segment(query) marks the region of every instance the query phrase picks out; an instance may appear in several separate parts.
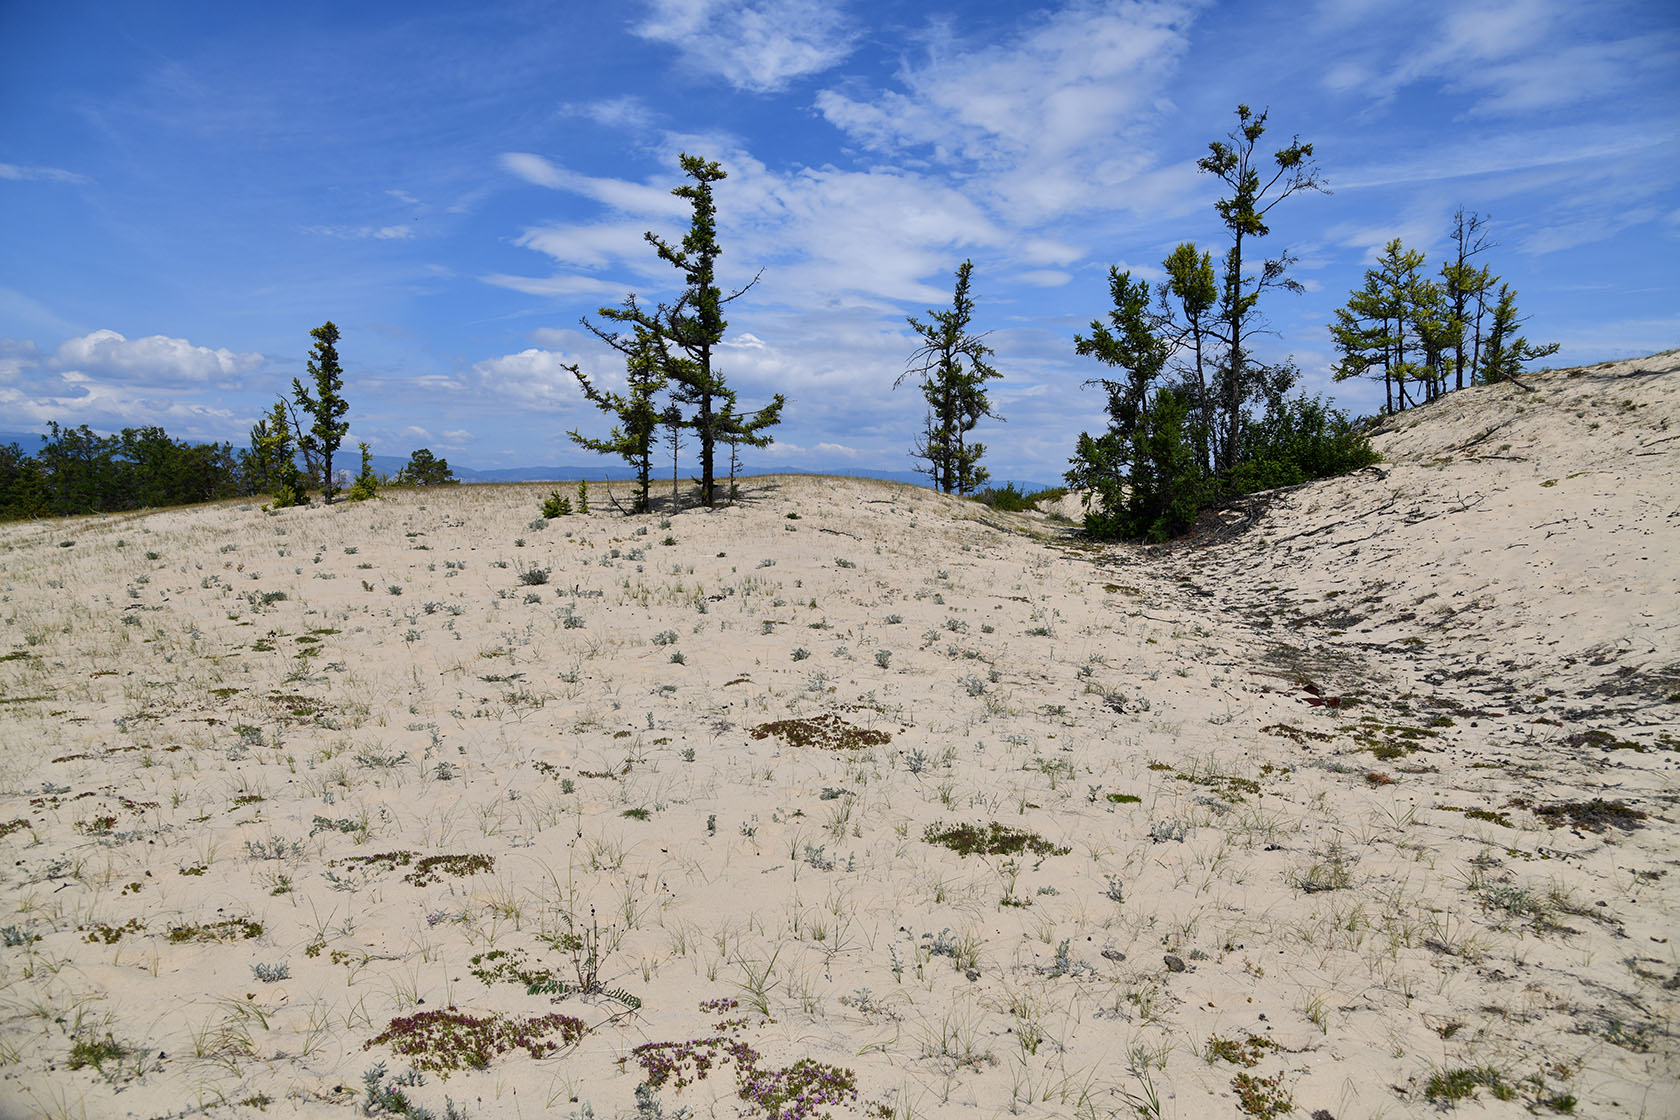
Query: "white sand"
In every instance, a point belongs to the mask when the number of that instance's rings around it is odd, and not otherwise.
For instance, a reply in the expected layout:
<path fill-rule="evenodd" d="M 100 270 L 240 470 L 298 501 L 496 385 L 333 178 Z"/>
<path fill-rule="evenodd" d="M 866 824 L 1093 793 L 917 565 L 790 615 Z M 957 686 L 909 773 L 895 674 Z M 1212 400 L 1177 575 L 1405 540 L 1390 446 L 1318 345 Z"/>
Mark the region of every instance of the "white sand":
<path fill-rule="evenodd" d="M 635 1114 L 636 1045 L 727 1036 L 754 1049 L 763 1076 L 806 1058 L 853 1070 L 859 1097 L 834 1116 L 1124 1116 L 1237 1117 L 1269 1095 L 1340 1119 L 1437 1115 L 1442 1075 L 1483 1082 L 1457 1114 L 1519 1117 L 1571 1095 L 1578 1116 L 1680 1116 L 1675 795 L 1680 699 L 1680 360 L 1674 354 L 1463 392 L 1390 422 L 1381 469 L 1277 494 L 1248 531 L 1204 548 L 1090 548 L 1043 515 L 1007 515 L 906 487 L 838 479 L 750 479 L 738 507 L 625 519 L 606 508 L 532 527 L 545 486 L 391 492 L 378 502 L 264 514 L 249 504 L 0 527 L 0 787 L 0 914 L 0 1116 L 350 1116 L 376 1061 L 398 1076 L 410 1062 L 371 1038 L 415 1012 L 576 1016 L 589 1030 L 579 1043 L 536 1060 L 520 1049 L 401 1092 L 441 1116 L 446 1095 L 473 1118 Z M 603 935 L 598 980 L 641 1001 L 537 994 L 473 975 L 511 962 L 577 982 L 563 933 L 589 930 L 592 908 Z M 1038 833 L 1068 854 L 965 857 L 923 839 L 929 825 L 993 822 Z M 891 741 L 836 751 L 751 732 L 769 722 L 834 716 Z M 660 1102 L 723 1118 L 744 1110 L 732 1063 Z M 70 1071 L 70 1056 L 108 1038 L 125 1053 Z M 419 861 L 441 854 L 493 859 L 424 874 Z"/>

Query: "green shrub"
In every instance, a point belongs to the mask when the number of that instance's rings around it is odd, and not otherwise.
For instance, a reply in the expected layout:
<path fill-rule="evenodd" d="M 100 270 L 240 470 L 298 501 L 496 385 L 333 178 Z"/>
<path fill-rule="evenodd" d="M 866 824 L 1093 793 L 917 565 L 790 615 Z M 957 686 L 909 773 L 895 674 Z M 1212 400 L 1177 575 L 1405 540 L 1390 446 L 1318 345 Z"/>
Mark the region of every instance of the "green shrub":
<path fill-rule="evenodd" d="M 570 515 L 573 511 L 571 503 L 569 499 L 559 494 L 558 490 L 553 490 L 548 498 L 544 500 L 542 507 L 542 517 L 551 519 Z"/>

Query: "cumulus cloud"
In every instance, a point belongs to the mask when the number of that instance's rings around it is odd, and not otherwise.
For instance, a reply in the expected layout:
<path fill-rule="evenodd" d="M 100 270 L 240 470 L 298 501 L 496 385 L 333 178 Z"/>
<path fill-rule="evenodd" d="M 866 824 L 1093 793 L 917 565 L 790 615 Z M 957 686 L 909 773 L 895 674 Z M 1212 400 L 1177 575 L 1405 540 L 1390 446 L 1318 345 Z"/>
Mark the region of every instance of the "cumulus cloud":
<path fill-rule="evenodd" d="M 633 29 L 642 38 L 676 47 L 687 64 L 698 70 L 721 77 L 738 89 L 763 93 L 782 89 L 795 79 L 830 69 L 850 54 L 856 35 L 836 4 L 825 0 L 651 0 L 649 15 Z"/>
<path fill-rule="evenodd" d="M 471 368 L 484 391 L 509 399 L 523 408 L 539 411 L 563 411 L 572 409 L 583 400 L 575 378 L 567 367 L 578 360 L 558 352 L 532 347 L 519 352 L 478 362 Z"/>
<path fill-rule="evenodd" d="M 92 380 L 128 382 L 163 388 L 174 386 L 199 386 L 215 381 L 235 378 L 260 368 L 265 360 L 259 353 L 236 353 L 225 348 L 213 349 L 192 344 L 188 340 L 157 335 L 131 340 L 116 331 L 104 329 L 63 342 L 46 363 L 50 368 Z"/>

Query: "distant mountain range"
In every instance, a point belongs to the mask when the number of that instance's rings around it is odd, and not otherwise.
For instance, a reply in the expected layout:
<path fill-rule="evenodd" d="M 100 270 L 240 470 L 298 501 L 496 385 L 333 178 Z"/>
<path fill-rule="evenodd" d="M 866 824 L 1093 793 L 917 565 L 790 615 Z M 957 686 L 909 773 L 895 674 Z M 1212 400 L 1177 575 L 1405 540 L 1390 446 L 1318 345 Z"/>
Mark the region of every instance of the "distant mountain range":
<path fill-rule="evenodd" d="M 464 483 L 553 482 L 633 479 L 636 471 L 622 463 L 603 459 L 591 463 L 519 467 L 481 470 L 450 462 L 452 474 Z M 886 480 L 926 486 L 930 483 L 925 475 L 909 470 L 878 470 L 835 465 L 817 466 L 755 465 L 742 469 L 742 477 L 783 474 L 813 474 Z M 0 446 L 16 443 L 25 452 L 32 454 L 40 448 L 43 433 L 0 430 Z M 372 464 L 381 474 L 392 475 L 408 464 L 408 457 L 373 455 Z M 1036 481 L 993 479 L 991 485 L 1001 487 L 1011 483 L 1024 492 L 1047 489 L 1061 484 Z M 343 450 L 335 458 L 335 468 L 341 463 L 353 474 L 360 460 L 352 447 L 347 456 Z M 685 478 L 698 476 L 698 468 L 690 465 L 685 471 Z M 660 477 L 656 469 L 655 484 Z"/>

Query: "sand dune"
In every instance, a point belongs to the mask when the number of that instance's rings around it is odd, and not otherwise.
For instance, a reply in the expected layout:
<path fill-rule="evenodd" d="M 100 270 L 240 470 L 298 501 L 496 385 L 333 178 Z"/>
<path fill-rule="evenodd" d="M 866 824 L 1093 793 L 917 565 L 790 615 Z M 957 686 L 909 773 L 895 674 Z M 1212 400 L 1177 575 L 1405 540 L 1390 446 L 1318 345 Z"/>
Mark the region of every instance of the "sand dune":
<path fill-rule="evenodd" d="M 541 486 L 391 492 L 378 502 L 270 513 L 241 504 L 0 528 L 0 1116 L 336 1116 L 452 1107 L 470 1117 L 664 1115 L 1075 1116 L 1433 1116 L 1451 1100 L 1463 1115 L 1680 1116 L 1674 726 L 1680 710 L 1680 380 L 1674 354 L 1462 392 L 1388 423 L 1380 469 L 1255 499 L 1202 547 L 1094 548 L 1045 515 L 1007 515 L 897 484 L 793 477 L 749 480 L 739 506 L 628 518 L 602 508 L 540 524 Z"/>

